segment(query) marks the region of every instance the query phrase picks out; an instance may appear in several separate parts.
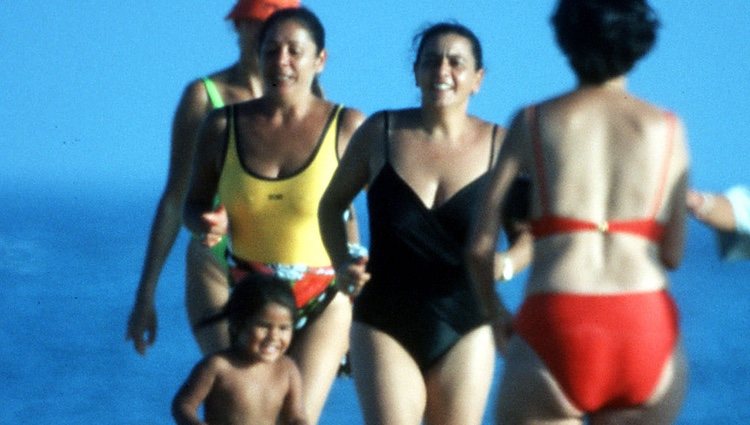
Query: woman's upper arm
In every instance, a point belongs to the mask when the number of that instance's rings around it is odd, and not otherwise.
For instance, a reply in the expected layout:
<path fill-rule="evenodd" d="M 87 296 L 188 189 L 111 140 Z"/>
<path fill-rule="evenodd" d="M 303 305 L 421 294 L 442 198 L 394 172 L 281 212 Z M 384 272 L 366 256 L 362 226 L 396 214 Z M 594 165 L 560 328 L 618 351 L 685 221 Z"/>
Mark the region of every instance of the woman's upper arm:
<path fill-rule="evenodd" d="M 338 132 L 338 138 L 337 151 L 339 158 L 342 158 L 350 142 L 353 135 L 365 120 L 365 116 L 358 110 L 350 108 L 344 108 L 341 113 L 340 122 Z"/>
<path fill-rule="evenodd" d="M 686 200 L 689 181 L 689 164 L 690 160 L 686 134 L 682 123 L 678 120 L 674 135 L 674 145 L 671 164 L 670 180 L 673 184 L 666 200 L 668 214 L 665 224 L 665 232 L 659 247 L 660 251 L 660 258 L 665 267 L 673 269 L 680 265 L 684 251 L 685 231 L 687 213 Z"/>
<path fill-rule="evenodd" d="M 203 121 L 198 132 L 194 157 L 193 159 L 191 180 L 187 202 L 208 205 L 210 209 L 217 191 L 223 158 L 226 150 L 226 133 L 227 129 L 226 108 L 211 111 Z"/>
<path fill-rule="evenodd" d="M 377 117 L 371 117 L 356 128 L 352 135 L 331 181 L 325 197 L 329 201 L 333 201 L 338 207 L 346 208 L 354 198 L 368 183 L 371 176 L 371 167 L 374 139 L 378 131 Z"/>
<path fill-rule="evenodd" d="M 502 211 L 505 198 L 511 185 L 521 168 L 523 159 L 523 149 L 526 142 L 526 128 L 523 118 L 523 114 L 519 113 L 514 119 L 503 141 L 497 162 L 492 171 L 491 177 L 479 207 L 473 241 L 473 249 L 478 249 L 488 252 L 494 252 L 498 236 L 502 226 Z"/>
<path fill-rule="evenodd" d="M 183 197 L 187 191 L 190 181 L 197 138 L 200 126 L 206 115 L 210 110 L 206 93 L 200 81 L 195 81 L 186 87 L 179 102 L 173 119 L 170 150 L 169 171 L 166 192 L 173 192 Z"/>

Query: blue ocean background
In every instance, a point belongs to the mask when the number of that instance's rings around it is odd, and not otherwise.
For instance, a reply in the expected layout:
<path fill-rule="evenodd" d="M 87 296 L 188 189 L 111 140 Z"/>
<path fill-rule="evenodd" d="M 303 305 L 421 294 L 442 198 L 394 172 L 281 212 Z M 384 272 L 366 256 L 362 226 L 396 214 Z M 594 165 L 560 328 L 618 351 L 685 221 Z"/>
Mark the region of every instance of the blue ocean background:
<path fill-rule="evenodd" d="M 0 190 L 3 207 L 0 213 L 0 313 L 0 371 L 2 382 L 0 386 L 0 424 L 171 424 L 170 399 L 200 355 L 188 329 L 183 301 L 183 274 L 186 234 L 181 235 L 161 277 L 157 298 L 160 327 L 156 344 L 145 357 L 139 357 L 124 338 L 126 321 L 133 299 L 158 190 L 134 179 L 117 187 L 95 182 L 72 185 L 48 185 L 49 190 L 39 190 L 39 185 L 4 185 Z M 713 234 L 696 222 L 690 221 L 686 256 L 682 266 L 672 274 L 673 292 L 680 308 L 684 342 L 689 356 L 690 372 L 689 392 L 678 424 L 750 424 L 750 299 L 747 295 L 750 262 L 724 263 L 717 259 Z M 322 416 L 321 424 L 363 424 L 351 378 L 337 379 Z M 524 274 L 499 289 L 513 307 L 517 307 Z M 504 364 L 497 362 L 495 385 Z M 366 218 L 359 198 L 360 219 Z M 484 423 L 492 423 L 490 409 Z"/>

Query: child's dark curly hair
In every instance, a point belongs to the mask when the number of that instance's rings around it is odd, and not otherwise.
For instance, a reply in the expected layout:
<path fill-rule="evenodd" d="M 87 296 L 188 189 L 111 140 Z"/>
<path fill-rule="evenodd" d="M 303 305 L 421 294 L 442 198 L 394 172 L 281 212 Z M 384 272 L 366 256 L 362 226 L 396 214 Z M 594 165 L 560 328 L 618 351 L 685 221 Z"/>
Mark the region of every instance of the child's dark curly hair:
<path fill-rule="evenodd" d="M 230 335 L 234 343 L 238 331 L 251 319 L 262 312 L 265 307 L 271 303 L 278 304 L 288 309 L 294 320 L 296 309 L 294 295 L 288 282 L 271 275 L 256 273 L 250 273 L 236 284 L 232 291 L 228 301 L 221 312 L 199 323 L 196 328 L 202 327 L 224 319 L 228 320 Z"/>

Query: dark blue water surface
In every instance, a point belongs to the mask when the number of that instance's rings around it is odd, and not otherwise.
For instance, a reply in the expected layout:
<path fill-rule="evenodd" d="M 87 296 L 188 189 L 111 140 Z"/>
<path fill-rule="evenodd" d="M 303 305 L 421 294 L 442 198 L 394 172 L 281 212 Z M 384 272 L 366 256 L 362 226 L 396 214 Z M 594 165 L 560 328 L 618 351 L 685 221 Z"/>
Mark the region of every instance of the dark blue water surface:
<path fill-rule="evenodd" d="M 183 259 L 186 235 L 181 235 L 160 280 L 157 300 L 160 326 L 157 343 L 145 358 L 138 356 L 124 338 L 126 318 L 131 307 L 156 198 L 154 189 L 135 186 L 109 187 L 93 184 L 89 187 L 63 187 L 46 190 L 19 185 L 0 188 L 0 328 L 0 404 L 0 424 L 171 424 L 169 405 L 174 393 L 200 355 L 188 329 L 183 302 Z M 716 256 L 712 233 L 691 221 L 684 264 L 672 276 L 674 295 L 680 307 L 684 342 L 691 364 L 689 393 L 678 423 L 682 424 L 750 424 L 750 263 L 721 263 Z M 362 424 L 352 380 L 342 378 L 336 382 L 321 420 L 321 424 Z M 511 306 L 518 306 L 523 275 L 501 288 Z M 503 363 L 499 361 L 496 373 L 501 373 Z M 490 413 L 485 422 L 491 423 Z"/>

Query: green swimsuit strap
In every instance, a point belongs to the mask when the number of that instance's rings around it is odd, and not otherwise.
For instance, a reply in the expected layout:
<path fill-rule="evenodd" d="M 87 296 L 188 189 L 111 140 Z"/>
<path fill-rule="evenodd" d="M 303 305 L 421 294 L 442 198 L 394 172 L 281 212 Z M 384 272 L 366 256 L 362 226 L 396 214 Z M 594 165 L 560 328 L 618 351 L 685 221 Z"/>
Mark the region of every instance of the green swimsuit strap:
<path fill-rule="evenodd" d="M 222 98 L 215 84 L 211 79 L 207 77 L 200 78 L 204 84 L 207 94 L 212 105 L 215 110 L 224 106 L 225 106 Z"/>

